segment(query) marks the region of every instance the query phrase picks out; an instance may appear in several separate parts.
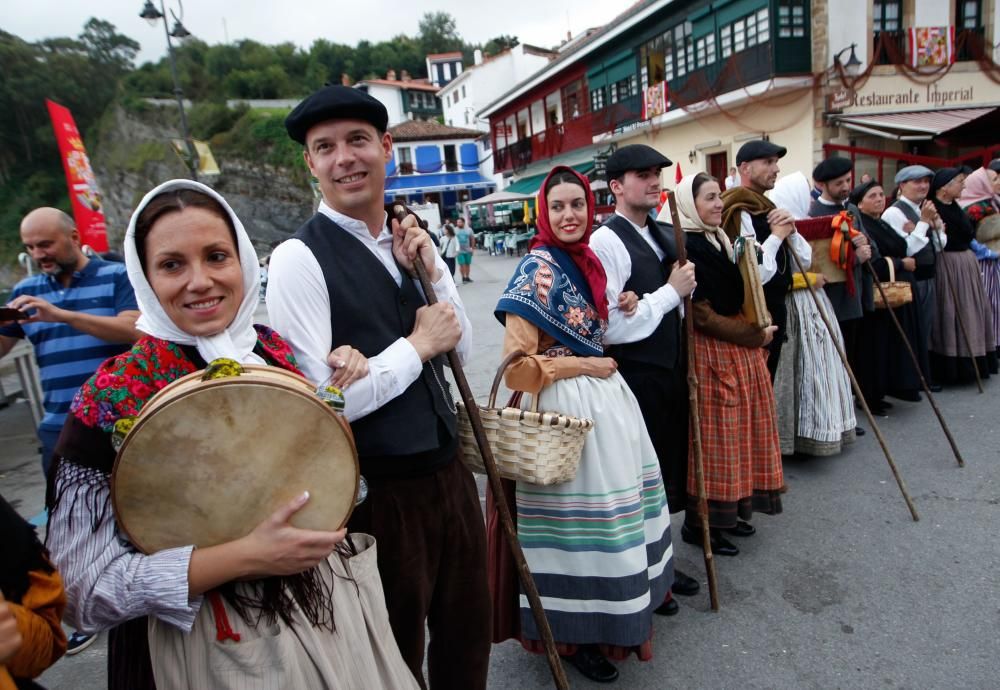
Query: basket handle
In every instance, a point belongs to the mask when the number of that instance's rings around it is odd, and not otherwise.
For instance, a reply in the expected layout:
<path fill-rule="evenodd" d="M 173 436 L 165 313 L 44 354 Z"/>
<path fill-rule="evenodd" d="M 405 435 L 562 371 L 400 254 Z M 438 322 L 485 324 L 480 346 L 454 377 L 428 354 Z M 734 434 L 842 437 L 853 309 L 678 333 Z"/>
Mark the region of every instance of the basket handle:
<path fill-rule="evenodd" d="M 515 350 L 507 355 L 501 362 L 499 366 L 491 387 L 488 403 L 488 408 L 495 408 L 496 404 L 496 398 L 503 375 L 508 367 L 517 359 L 528 355 L 522 350 Z M 524 391 L 524 395 L 531 395 L 531 412 L 537 412 L 538 406 L 538 395 L 532 395 Z"/>
<path fill-rule="evenodd" d="M 892 257 L 884 257 L 884 260 L 887 262 L 889 271 L 889 282 L 895 282 L 895 275 L 894 262 Z"/>

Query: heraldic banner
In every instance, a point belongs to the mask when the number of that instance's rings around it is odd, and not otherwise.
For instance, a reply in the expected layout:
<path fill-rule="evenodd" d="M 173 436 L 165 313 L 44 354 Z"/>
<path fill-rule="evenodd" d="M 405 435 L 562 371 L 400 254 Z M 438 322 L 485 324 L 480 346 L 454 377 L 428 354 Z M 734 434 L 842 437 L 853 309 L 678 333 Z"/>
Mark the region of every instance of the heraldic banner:
<path fill-rule="evenodd" d="M 60 151 L 67 181 L 75 222 L 83 244 L 98 252 L 108 251 L 108 247 L 105 218 L 102 211 L 102 196 L 99 189 L 79 132 L 70 111 L 65 107 L 46 99 L 46 103 Z"/>

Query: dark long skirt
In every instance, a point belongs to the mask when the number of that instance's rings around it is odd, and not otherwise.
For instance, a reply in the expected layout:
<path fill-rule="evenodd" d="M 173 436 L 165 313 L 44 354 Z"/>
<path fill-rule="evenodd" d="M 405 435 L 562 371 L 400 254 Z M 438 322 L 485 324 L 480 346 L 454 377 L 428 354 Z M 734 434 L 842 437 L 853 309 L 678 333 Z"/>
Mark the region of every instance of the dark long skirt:
<path fill-rule="evenodd" d="M 670 370 L 626 360 L 618 362 L 619 372 L 625 380 L 636 399 L 642 412 L 645 424 L 658 457 L 671 515 L 685 510 L 687 499 L 688 455 L 688 426 L 689 408 L 685 366 Z"/>
<path fill-rule="evenodd" d="M 905 396 L 922 390 L 917 370 L 897 328 L 890 323 L 888 341 L 888 374 L 887 389 L 891 395 L 897 393 Z M 926 331 L 920 325 L 921 313 L 914 301 L 893 310 L 920 365 L 920 370 L 926 380 L 930 381 L 930 370 L 927 343 L 920 335 Z"/>
<path fill-rule="evenodd" d="M 886 395 L 888 380 L 890 315 L 884 310 L 876 310 L 864 314 L 858 327 L 854 361 L 851 363 L 868 406 L 876 405 Z"/>

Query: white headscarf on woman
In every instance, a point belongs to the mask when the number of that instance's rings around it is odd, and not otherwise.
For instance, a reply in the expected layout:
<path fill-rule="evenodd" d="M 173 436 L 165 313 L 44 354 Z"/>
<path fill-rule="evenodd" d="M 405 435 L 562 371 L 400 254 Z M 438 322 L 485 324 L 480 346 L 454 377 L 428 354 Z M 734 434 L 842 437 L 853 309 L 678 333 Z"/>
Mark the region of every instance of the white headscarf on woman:
<path fill-rule="evenodd" d="M 206 362 L 223 357 L 243 362 L 264 364 L 263 360 L 252 352 L 258 338 L 252 320 L 259 300 L 259 264 L 255 250 L 241 222 L 224 198 L 207 186 L 191 180 L 179 179 L 163 183 L 146 194 L 133 213 L 124 240 L 125 262 L 129 279 L 134 289 L 141 314 L 136 323 L 137 329 L 152 336 L 183 345 L 194 345 Z M 243 298 L 236 316 L 225 330 L 210 336 L 194 336 L 179 328 L 167 315 L 147 279 L 136 248 L 135 237 L 137 219 L 145 207 L 156 197 L 165 192 L 175 192 L 186 189 L 198 191 L 216 200 L 230 217 L 235 228 L 243 281 Z"/>
<path fill-rule="evenodd" d="M 803 173 L 797 171 L 781 177 L 772 189 L 765 193 L 778 208 L 783 208 L 791 212 L 796 220 L 809 218 L 809 210 L 812 200 L 809 183 Z"/>
<path fill-rule="evenodd" d="M 682 230 L 693 233 L 703 233 L 708 241 L 718 250 L 724 250 L 731 261 L 734 257 L 732 244 L 722 227 L 709 225 L 701 219 L 696 206 L 693 186 L 697 173 L 682 178 L 674 192 L 677 204 Z M 665 204 L 659 215 L 658 219 L 666 222 L 670 221 L 669 205 Z"/>

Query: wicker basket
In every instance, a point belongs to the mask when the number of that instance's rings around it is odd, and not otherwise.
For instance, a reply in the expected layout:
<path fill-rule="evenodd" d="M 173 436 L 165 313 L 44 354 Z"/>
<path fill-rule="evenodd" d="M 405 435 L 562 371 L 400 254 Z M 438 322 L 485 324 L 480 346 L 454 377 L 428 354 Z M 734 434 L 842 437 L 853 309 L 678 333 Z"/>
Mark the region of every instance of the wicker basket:
<path fill-rule="evenodd" d="M 593 427 L 593 421 L 549 412 L 537 412 L 538 396 L 532 396 L 531 411 L 507 406 L 501 410 L 495 406 L 499 385 L 505 370 L 515 358 L 525 356 L 524 352 L 516 351 L 503 360 L 494 379 L 487 406 L 479 409 L 486 436 L 492 450 L 499 473 L 504 478 L 539 485 L 549 485 L 572 480 L 575 476 L 587 434 Z M 466 408 L 462 403 L 458 403 L 458 429 L 461 453 L 466 465 L 474 472 L 484 474 L 485 468 Z"/>
<path fill-rule="evenodd" d="M 895 281 L 895 275 L 894 262 L 890 257 L 885 258 L 889 268 L 889 281 L 880 283 L 882 289 L 875 288 L 874 296 L 874 305 L 876 309 L 896 308 L 913 301 L 912 288 L 910 283 L 905 281 Z M 884 290 L 888 305 L 882 297 L 882 291 Z"/>

